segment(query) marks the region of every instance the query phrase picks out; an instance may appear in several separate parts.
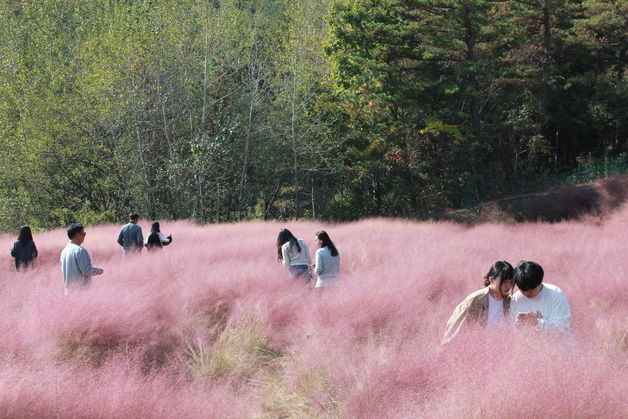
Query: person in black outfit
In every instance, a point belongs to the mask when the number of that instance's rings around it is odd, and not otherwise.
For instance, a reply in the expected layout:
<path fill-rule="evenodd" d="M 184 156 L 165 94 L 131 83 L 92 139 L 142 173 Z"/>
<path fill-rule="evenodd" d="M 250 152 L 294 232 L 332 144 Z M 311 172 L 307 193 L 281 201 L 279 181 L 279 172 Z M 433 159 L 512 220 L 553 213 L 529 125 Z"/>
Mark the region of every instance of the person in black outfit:
<path fill-rule="evenodd" d="M 147 250 L 150 250 L 158 248 L 160 249 L 164 246 L 166 246 L 172 243 L 172 235 L 165 237 L 160 231 L 160 226 L 159 222 L 153 222 L 151 226 L 151 231 L 147 237 L 144 244 L 147 248 Z"/>
<path fill-rule="evenodd" d="M 25 225 L 20 228 L 18 239 L 14 244 L 11 250 L 11 256 L 15 258 L 15 266 L 18 271 L 22 268 L 26 268 L 31 265 L 38 254 L 36 246 L 33 240 L 31 229 L 28 225 Z"/>

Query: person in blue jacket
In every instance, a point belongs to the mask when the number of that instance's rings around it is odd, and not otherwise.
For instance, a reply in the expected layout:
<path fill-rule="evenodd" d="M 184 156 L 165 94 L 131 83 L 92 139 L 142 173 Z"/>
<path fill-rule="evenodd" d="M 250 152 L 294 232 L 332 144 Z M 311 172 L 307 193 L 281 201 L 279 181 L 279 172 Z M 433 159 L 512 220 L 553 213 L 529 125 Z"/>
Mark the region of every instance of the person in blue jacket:
<path fill-rule="evenodd" d="M 144 241 L 141 227 L 137 225 L 140 217 L 137 213 L 131 213 L 129 216 L 129 222 L 122 227 L 119 233 L 117 240 L 118 244 L 122 247 L 125 256 L 136 252 L 140 253 L 144 245 Z"/>

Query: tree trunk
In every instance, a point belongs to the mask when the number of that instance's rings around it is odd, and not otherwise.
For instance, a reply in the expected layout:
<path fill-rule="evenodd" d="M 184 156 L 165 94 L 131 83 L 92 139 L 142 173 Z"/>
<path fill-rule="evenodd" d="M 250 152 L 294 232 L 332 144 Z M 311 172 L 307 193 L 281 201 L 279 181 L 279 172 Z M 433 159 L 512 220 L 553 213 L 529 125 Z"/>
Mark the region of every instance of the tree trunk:
<path fill-rule="evenodd" d="M 553 54 L 551 29 L 550 14 L 546 1 L 542 1 L 542 8 L 543 42 L 543 53 L 541 66 L 542 74 L 542 78 L 538 98 L 538 114 L 535 129 L 537 135 L 543 135 L 545 127 L 547 123 L 547 103 L 549 80 L 550 66 Z"/>
<path fill-rule="evenodd" d="M 299 194 L 298 162 L 296 130 L 296 111 L 295 107 L 296 97 L 296 75 L 294 69 L 292 74 L 293 78 L 291 108 L 291 136 L 292 140 L 293 162 L 293 183 L 294 191 L 295 213 L 295 220 L 298 220 L 300 215 Z"/>
<path fill-rule="evenodd" d="M 138 152 L 141 166 L 140 168 L 146 189 L 144 195 L 146 203 L 146 209 L 149 213 L 153 213 L 151 186 L 148 179 L 146 171 L 147 171 L 144 157 L 143 146 L 139 126 L 139 121 L 136 121 L 136 135 L 138 147 Z"/>

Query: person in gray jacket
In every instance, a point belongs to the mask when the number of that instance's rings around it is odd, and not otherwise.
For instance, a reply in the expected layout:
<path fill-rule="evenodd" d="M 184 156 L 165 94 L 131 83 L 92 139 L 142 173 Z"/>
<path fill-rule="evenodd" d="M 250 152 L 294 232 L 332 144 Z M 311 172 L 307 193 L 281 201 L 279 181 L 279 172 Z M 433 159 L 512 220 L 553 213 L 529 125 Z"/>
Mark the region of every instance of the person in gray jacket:
<path fill-rule="evenodd" d="M 318 277 L 315 288 L 317 288 L 336 285 L 340 269 L 340 258 L 339 253 L 329 236 L 325 231 L 320 231 L 316 233 L 315 239 L 319 248 L 316 252 L 314 270 L 315 273 Z"/>
<path fill-rule="evenodd" d="M 298 239 L 287 229 L 283 229 L 279 232 L 276 243 L 278 255 L 278 259 L 283 265 L 288 267 L 289 277 L 291 279 L 301 278 L 308 282 L 311 280 L 310 265 L 311 261 L 308 246 L 302 239 Z"/>
<path fill-rule="evenodd" d="M 514 269 L 510 263 L 502 260 L 494 262 L 484 277 L 484 288 L 468 295 L 454 310 L 447 324 L 442 343 L 447 345 L 460 335 L 472 330 L 477 327 L 501 331 L 508 325 L 510 304 L 511 300 L 510 296 L 514 285 Z"/>
<path fill-rule="evenodd" d="M 86 234 L 84 227 L 80 224 L 72 224 L 68 227 L 67 232 L 70 242 L 63 250 L 60 257 L 60 262 L 64 280 L 64 291 L 67 296 L 74 287 L 85 287 L 89 285 L 91 277 L 102 274 L 105 270 L 93 266 L 89 255 L 86 249 L 81 246 L 84 241 Z"/>
<path fill-rule="evenodd" d="M 136 212 L 129 214 L 129 223 L 128 223 L 122 227 L 119 233 L 117 241 L 119 245 L 123 248 L 124 255 L 136 252 L 141 252 L 144 244 L 144 241 L 141 227 L 136 224 L 139 220 L 139 216 Z"/>

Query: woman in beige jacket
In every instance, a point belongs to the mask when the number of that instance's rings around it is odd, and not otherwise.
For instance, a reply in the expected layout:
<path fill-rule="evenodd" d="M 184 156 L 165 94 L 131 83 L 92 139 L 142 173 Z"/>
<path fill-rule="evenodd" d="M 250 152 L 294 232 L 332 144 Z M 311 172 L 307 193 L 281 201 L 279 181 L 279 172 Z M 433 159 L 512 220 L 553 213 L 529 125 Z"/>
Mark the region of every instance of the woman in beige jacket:
<path fill-rule="evenodd" d="M 442 343 L 446 344 L 452 340 L 462 331 L 467 329 L 471 326 L 478 326 L 492 328 L 504 327 L 508 320 L 510 301 L 510 293 L 514 285 L 513 275 L 514 270 L 511 264 L 505 261 L 496 261 L 484 278 L 484 288 L 469 295 L 456 307 L 447 324 Z"/>

